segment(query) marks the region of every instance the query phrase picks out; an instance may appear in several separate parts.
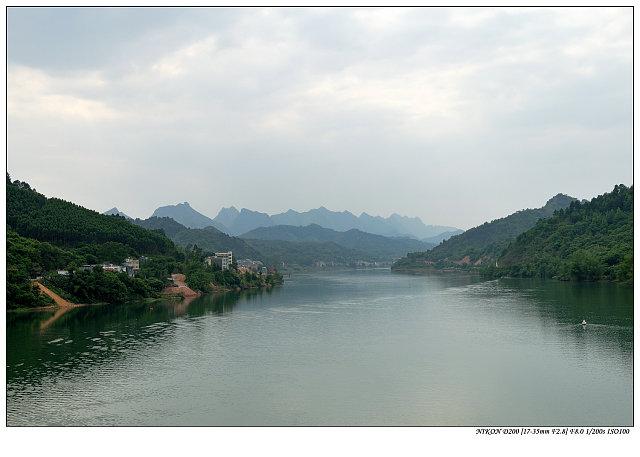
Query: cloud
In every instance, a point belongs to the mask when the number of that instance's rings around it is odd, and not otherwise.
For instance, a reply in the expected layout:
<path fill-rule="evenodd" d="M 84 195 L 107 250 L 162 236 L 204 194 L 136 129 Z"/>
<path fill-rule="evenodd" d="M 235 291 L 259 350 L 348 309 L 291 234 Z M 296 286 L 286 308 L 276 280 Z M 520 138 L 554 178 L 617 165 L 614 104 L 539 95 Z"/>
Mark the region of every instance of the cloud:
<path fill-rule="evenodd" d="M 83 203 L 97 209 L 116 206 L 136 216 L 151 212 L 156 205 L 186 200 L 215 214 L 218 206 L 233 204 L 268 211 L 326 206 L 376 214 L 399 212 L 422 217 L 426 222 L 470 226 L 526 206 L 538 206 L 557 191 L 587 198 L 631 178 L 632 46 L 631 9 L 550 9 L 546 8 L 436 9 L 286 9 L 218 9 L 138 10 L 130 17 L 117 9 L 98 17 L 93 10 L 42 10 L 10 12 L 8 90 L 10 171 L 22 179 L 32 179 L 42 190 L 74 200 L 77 190 L 70 182 L 72 176 L 93 174 L 92 164 L 101 163 L 105 171 L 94 180 L 95 191 L 83 192 Z M 134 200 L 126 190 L 113 190 L 112 182 L 141 189 Z M 40 169 L 31 165 L 45 152 L 56 159 Z M 184 178 L 194 188 L 193 192 L 176 182 Z"/>
<path fill-rule="evenodd" d="M 21 66 L 10 66 L 8 70 L 8 93 L 7 108 L 9 117 L 35 120 L 45 118 L 61 118 L 69 121 L 88 122 L 106 121 L 124 118 L 124 113 L 120 113 L 98 98 L 92 98 L 84 93 L 103 89 L 107 83 L 100 76 L 98 72 L 80 75 L 75 74 L 68 77 L 53 77 L 44 72 L 37 69 Z"/>

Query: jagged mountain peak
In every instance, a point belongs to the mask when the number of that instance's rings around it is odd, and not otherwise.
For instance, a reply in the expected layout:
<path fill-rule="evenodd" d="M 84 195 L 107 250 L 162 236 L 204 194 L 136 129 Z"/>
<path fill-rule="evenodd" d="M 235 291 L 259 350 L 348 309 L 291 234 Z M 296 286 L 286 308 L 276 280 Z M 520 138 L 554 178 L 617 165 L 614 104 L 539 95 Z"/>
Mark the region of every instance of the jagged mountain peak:
<path fill-rule="evenodd" d="M 566 194 L 562 193 L 559 193 L 547 200 L 546 205 L 557 202 L 563 202 L 563 203 L 568 201 L 571 202 L 577 200 L 577 199 Z"/>
<path fill-rule="evenodd" d="M 552 212 L 556 210 L 568 207 L 573 201 L 577 201 L 577 199 L 566 194 L 558 193 L 547 201 L 543 208 L 547 211 Z"/>
<path fill-rule="evenodd" d="M 102 213 L 102 214 L 109 215 L 117 215 L 125 218 L 126 219 L 132 219 L 131 217 L 124 213 L 120 211 L 117 207 L 114 207 L 110 209 Z"/>
<path fill-rule="evenodd" d="M 152 215 L 152 217 L 169 217 L 188 228 L 203 228 L 209 226 L 213 226 L 224 231 L 225 229 L 224 225 L 217 222 L 194 209 L 188 202 L 185 202 L 174 205 L 168 205 L 157 208 Z"/>
<path fill-rule="evenodd" d="M 259 227 L 267 227 L 279 225 L 300 226 L 307 226 L 311 224 L 316 224 L 324 228 L 340 231 L 355 229 L 369 233 L 386 236 L 409 236 L 419 239 L 437 235 L 446 232 L 458 230 L 454 227 L 440 226 L 426 226 L 420 218 L 403 216 L 396 213 L 387 218 L 379 216 L 374 216 L 364 212 L 357 216 L 348 210 L 334 211 L 322 206 L 301 212 L 292 209 L 273 215 L 244 208 L 239 211 L 232 206 L 228 208 L 222 208 L 213 220 L 228 228 L 227 234 L 240 235 Z"/>

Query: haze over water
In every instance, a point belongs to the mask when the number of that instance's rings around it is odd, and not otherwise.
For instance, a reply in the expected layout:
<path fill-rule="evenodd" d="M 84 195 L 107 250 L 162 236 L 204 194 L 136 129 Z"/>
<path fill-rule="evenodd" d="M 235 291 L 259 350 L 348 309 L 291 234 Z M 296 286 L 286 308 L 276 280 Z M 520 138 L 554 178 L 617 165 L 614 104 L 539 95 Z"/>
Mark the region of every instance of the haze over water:
<path fill-rule="evenodd" d="M 204 296 L 189 303 L 164 303 L 117 306 L 97 306 L 74 309 L 41 331 L 41 323 L 51 315 L 40 313 L 7 314 L 8 425 L 528 425 L 632 425 L 633 288 L 610 284 L 563 283 L 555 281 L 511 280 L 481 281 L 478 277 L 453 275 L 407 276 L 380 269 L 298 275 L 286 280 L 286 285 L 269 292 Z M 584 328 L 578 324 L 584 318 L 590 323 Z"/>

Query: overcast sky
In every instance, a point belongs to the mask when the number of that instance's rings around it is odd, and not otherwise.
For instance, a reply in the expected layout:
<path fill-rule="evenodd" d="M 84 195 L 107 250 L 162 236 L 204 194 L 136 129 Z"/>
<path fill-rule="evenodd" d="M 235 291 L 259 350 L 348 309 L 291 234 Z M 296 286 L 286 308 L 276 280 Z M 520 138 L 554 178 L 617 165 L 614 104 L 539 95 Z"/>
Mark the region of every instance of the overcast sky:
<path fill-rule="evenodd" d="M 8 170 L 14 179 L 26 180 L 47 196 L 57 196 L 100 211 L 116 206 L 133 217 L 148 217 L 157 206 L 186 201 L 205 214 L 213 217 L 222 206 L 244 207 L 269 213 L 318 207 L 387 216 L 393 212 L 422 218 L 425 223 L 470 227 L 526 207 L 538 207 L 558 192 L 587 199 L 611 189 L 617 183 L 632 184 L 632 9 L 314 9 L 8 9 Z"/>

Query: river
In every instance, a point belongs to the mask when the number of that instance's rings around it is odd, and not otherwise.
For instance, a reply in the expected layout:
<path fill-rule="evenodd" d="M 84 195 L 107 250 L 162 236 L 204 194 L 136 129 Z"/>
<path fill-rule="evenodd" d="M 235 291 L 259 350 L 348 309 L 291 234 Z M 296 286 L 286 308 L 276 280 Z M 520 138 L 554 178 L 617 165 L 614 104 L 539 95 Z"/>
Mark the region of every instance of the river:
<path fill-rule="evenodd" d="M 623 426 L 632 424 L 633 366 L 633 288 L 612 284 L 585 284 L 509 279 L 485 281 L 473 276 L 446 274 L 411 276 L 380 269 L 295 275 L 282 286 L 269 291 L 202 296 L 188 303 L 166 303 L 95 306 L 74 309 L 52 320 L 52 312 L 7 313 L 7 420 L 9 425 L 595 425 Z M 578 324 L 586 318 L 587 327 Z"/>

